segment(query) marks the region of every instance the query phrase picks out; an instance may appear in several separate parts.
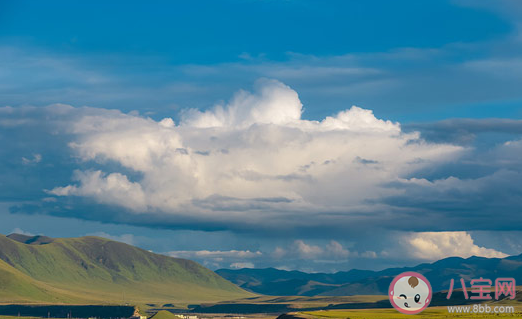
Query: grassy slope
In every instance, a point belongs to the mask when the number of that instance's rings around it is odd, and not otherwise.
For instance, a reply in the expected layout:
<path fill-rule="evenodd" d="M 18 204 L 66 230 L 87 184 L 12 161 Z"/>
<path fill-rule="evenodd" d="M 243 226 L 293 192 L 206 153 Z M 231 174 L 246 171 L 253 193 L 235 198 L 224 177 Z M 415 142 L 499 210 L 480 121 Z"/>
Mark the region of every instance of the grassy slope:
<path fill-rule="evenodd" d="M 178 317 L 171 312 L 166 310 L 161 310 L 158 312 L 149 319 L 179 319 Z"/>
<path fill-rule="evenodd" d="M 349 282 L 355 282 L 373 276 L 377 272 L 364 270 L 356 270 L 344 271 L 331 274 L 327 273 L 306 273 L 298 271 L 288 271 L 271 268 L 259 269 L 243 268 L 245 269 L 218 269 L 216 273 L 245 289 L 253 292 L 267 295 L 284 296 L 293 296 L 298 295 L 307 296 L 328 295 L 327 292 L 334 290 Z"/>
<path fill-rule="evenodd" d="M 95 303 L 148 302 L 188 302 L 215 301 L 250 296 L 246 292 L 207 269 L 192 261 L 159 255 L 125 244 L 95 237 L 56 239 L 51 243 L 43 245 L 32 245 L 24 244 L 0 235 L 0 283 L 4 281 L 9 285 L 0 285 L 0 302 L 9 302 L 21 300 L 29 302 Z"/>
<path fill-rule="evenodd" d="M 56 303 L 60 303 L 66 301 L 72 301 L 76 298 L 72 296 L 68 296 L 67 293 L 41 282 L 35 280 L 12 267 L 0 259 L 0 301 L 9 301 L 19 303 L 31 302 L 36 299 L 43 302 Z"/>

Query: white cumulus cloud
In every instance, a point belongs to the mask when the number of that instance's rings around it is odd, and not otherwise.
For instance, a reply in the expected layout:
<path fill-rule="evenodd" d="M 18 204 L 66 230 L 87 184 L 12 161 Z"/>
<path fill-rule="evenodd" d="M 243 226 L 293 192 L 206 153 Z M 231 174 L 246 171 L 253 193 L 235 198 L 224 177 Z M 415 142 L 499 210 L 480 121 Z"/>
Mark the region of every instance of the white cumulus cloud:
<path fill-rule="evenodd" d="M 404 250 L 412 257 L 432 261 L 455 256 L 465 258 L 476 256 L 492 258 L 503 258 L 509 255 L 496 250 L 479 246 L 475 244 L 473 239 L 470 234 L 464 231 L 457 231 L 453 232 L 447 231 L 445 232 L 428 232 L 412 233 L 405 236 Z"/>
<path fill-rule="evenodd" d="M 145 195 L 139 183 L 130 182 L 126 176 L 119 173 L 115 173 L 105 174 L 99 171 L 76 171 L 75 178 L 80 184 L 80 186 L 70 185 L 63 187 L 57 187 L 47 193 L 60 196 L 69 196 L 71 195 L 95 197 L 99 202 L 107 204 L 115 204 L 123 206 L 136 211 L 142 211 L 146 209 Z"/>
<path fill-rule="evenodd" d="M 233 269 L 249 268 L 253 268 L 256 266 L 253 263 L 249 262 L 237 262 L 235 263 L 231 263 L 229 267 Z"/>
<path fill-rule="evenodd" d="M 313 259 L 318 258 L 322 253 L 323 255 L 323 249 L 316 245 L 310 245 L 301 240 L 296 240 L 293 245 L 293 250 L 297 252 L 298 256 L 303 259 Z"/>
<path fill-rule="evenodd" d="M 257 82 L 256 91 L 252 93 L 245 91 L 239 91 L 227 106 L 217 105 L 211 110 L 203 112 L 196 110 L 189 110 L 185 115 L 184 124 L 190 126 L 202 128 L 218 127 L 237 128 L 245 128 L 255 124 L 275 124 L 286 125 L 300 120 L 302 111 L 302 105 L 296 92 L 289 87 L 278 81 L 264 79 Z"/>
<path fill-rule="evenodd" d="M 203 112 L 194 110 L 184 112 L 182 122 L 177 125 L 169 118 L 157 121 L 134 114 L 87 108 L 79 109 L 74 120 L 66 123 L 66 131 L 74 137 L 69 145 L 75 156 L 81 161 L 100 164 L 100 169 L 76 171 L 73 183 L 56 187 L 47 192 L 57 196 L 76 196 L 89 197 L 100 203 L 123 206 L 136 213 L 150 212 L 195 219 L 201 218 L 216 223 L 248 223 L 254 225 L 279 224 L 289 216 L 320 216 L 322 212 L 339 212 L 348 217 L 352 211 L 362 212 L 379 211 L 370 204 L 372 200 L 397 194 L 397 190 L 385 185 L 411 175 L 420 169 L 455 159 L 464 151 L 462 147 L 445 144 L 428 143 L 422 140 L 417 132 L 406 133 L 401 130 L 400 124 L 376 118 L 372 111 L 353 106 L 321 121 L 309 121 L 301 118 L 302 106 L 297 93 L 289 87 L 275 80 L 263 80 L 257 83 L 254 92 L 240 91 L 228 103 Z M 76 112 L 74 108 L 63 106 L 51 109 L 63 115 Z M 291 223 L 300 223 L 302 219 L 292 218 Z"/>

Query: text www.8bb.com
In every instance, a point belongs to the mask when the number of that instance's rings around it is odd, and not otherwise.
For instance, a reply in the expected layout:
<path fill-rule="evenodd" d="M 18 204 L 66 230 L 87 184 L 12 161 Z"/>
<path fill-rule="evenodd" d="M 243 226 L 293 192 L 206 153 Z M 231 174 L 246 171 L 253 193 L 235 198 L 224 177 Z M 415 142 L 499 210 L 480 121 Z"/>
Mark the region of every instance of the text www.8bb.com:
<path fill-rule="evenodd" d="M 492 306 L 485 304 L 474 304 L 476 305 L 464 306 L 448 306 L 447 309 L 449 313 L 490 313 L 494 314 L 509 313 L 514 313 L 515 311 L 514 306 Z"/>

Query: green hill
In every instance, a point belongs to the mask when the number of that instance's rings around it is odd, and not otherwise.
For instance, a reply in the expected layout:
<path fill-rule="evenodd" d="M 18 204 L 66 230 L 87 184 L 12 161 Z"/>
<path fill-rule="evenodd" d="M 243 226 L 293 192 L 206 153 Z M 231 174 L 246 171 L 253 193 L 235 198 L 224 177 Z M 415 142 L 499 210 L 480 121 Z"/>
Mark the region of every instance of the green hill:
<path fill-rule="evenodd" d="M 214 301 L 246 297 L 251 295 L 213 272 L 192 261 L 174 258 L 152 253 L 126 244 L 96 237 L 66 238 L 52 239 L 48 237 L 29 238 L 25 236 L 15 235 L 6 236 L 0 235 L 0 303 L 16 302 L 39 303 L 67 303 L 86 304 L 168 302 L 180 303 Z"/>
<path fill-rule="evenodd" d="M 179 317 L 178 317 L 171 312 L 166 310 L 160 310 L 160 311 L 153 315 L 150 319 L 179 319 Z"/>

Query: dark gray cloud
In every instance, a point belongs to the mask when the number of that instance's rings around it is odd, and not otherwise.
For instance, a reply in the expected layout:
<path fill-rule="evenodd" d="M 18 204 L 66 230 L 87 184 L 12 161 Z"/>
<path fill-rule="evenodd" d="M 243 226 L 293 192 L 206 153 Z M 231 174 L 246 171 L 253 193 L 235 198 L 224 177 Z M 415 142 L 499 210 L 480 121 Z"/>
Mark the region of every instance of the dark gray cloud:
<path fill-rule="evenodd" d="M 423 138 L 428 141 L 440 143 L 452 143 L 462 145 L 473 145 L 476 143 L 488 143 L 492 144 L 508 140 L 522 135 L 522 120 L 515 119 L 497 118 L 476 119 L 468 118 L 455 118 L 435 122 L 421 123 L 411 123 L 402 126 L 406 130 L 412 130 L 421 132 Z M 480 141 L 477 141 L 477 135 L 482 135 Z"/>

